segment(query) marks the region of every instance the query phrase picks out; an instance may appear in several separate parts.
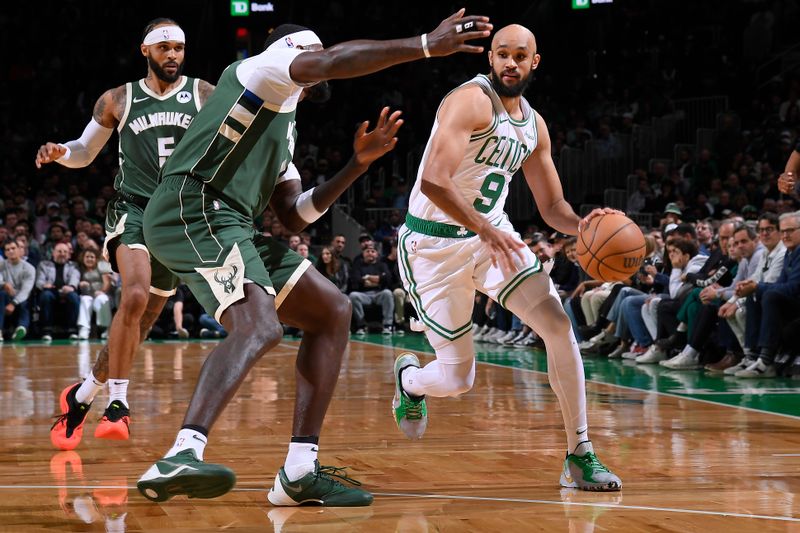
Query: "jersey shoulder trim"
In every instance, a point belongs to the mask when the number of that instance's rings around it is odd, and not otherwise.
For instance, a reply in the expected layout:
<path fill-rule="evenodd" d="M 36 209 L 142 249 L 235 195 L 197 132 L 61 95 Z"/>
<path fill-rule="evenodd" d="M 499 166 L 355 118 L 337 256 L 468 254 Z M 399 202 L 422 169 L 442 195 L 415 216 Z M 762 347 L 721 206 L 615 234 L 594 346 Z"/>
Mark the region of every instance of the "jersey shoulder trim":
<path fill-rule="evenodd" d="M 438 121 L 439 112 L 446 99 L 455 92 L 470 85 L 476 85 L 486 94 L 478 78 L 483 75 L 479 75 L 463 83 L 449 91 L 442 99 L 436 111 L 435 118 Z M 470 141 L 481 139 L 489 135 L 495 130 L 499 123 L 499 118 L 493 106 L 492 107 L 492 120 L 489 126 L 485 129 L 472 133 L 470 137 Z"/>
<path fill-rule="evenodd" d="M 146 84 L 144 79 L 139 79 L 139 85 L 143 92 L 149 96 L 157 100 L 162 101 L 169 99 L 183 89 L 187 83 L 188 79 L 186 76 L 182 76 L 181 82 L 169 92 L 163 95 L 159 95 L 150 89 Z"/>
<path fill-rule="evenodd" d="M 117 129 L 121 133 L 126 124 L 130 111 L 132 103 L 132 97 L 133 89 L 132 84 L 133 83 L 129 82 L 125 84 L 126 97 L 125 102 L 125 108 L 122 116 L 121 117 Z"/>
<path fill-rule="evenodd" d="M 194 78 L 193 89 L 193 96 L 195 104 L 196 110 L 199 112 L 201 109 L 201 104 L 200 99 L 199 88 L 200 78 Z"/>
<path fill-rule="evenodd" d="M 473 133 L 470 137 L 470 141 L 473 141 L 485 138 L 495 131 L 500 122 L 498 115 L 493 111 L 493 117 L 492 122 L 488 128 L 482 131 L 477 132 Z"/>

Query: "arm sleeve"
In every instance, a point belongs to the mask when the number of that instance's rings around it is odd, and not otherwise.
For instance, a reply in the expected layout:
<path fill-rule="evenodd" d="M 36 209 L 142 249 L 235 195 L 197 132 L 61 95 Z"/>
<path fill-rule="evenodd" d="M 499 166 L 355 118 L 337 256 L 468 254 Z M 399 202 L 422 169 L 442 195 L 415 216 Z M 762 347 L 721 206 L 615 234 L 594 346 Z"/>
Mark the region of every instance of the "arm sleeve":
<path fill-rule="evenodd" d="M 102 126 L 92 118 L 84 130 L 80 138 L 76 140 L 70 141 L 61 145 L 67 149 L 67 153 L 55 162 L 70 168 L 81 168 L 89 165 L 107 142 L 112 135 L 113 129 Z"/>
<path fill-rule="evenodd" d="M 15 299 L 17 303 L 23 303 L 28 300 L 33 287 L 36 275 L 34 267 L 28 264 L 24 264 L 22 283 L 21 287 L 17 288 L 17 293 Z"/>
<path fill-rule="evenodd" d="M 245 88 L 263 101 L 265 107 L 276 112 L 290 112 L 296 107 L 302 88 L 313 84 L 299 84 L 292 80 L 289 72 L 291 64 L 296 57 L 307 51 L 295 49 L 271 49 L 244 61 L 237 66 L 236 76 Z"/>

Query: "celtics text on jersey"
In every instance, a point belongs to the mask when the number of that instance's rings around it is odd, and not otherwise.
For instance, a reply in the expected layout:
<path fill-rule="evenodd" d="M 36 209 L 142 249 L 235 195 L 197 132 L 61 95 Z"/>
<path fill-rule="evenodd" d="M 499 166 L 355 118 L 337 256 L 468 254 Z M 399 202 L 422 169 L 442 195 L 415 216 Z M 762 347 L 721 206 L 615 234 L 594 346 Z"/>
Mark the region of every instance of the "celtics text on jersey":
<path fill-rule="evenodd" d="M 521 98 L 522 120 L 514 120 L 506 110 L 487 76 L 480 74 L 458 87 L 476 83 L 492 101 L 493 116 L 492 123 L 486 130 L 473 133 L 470 139 L 463 157 L 452 177 L 455 186 L 473 207 L 493 222 L 502 215 L 512 176 L 519 170 L 527 158 L 536 148 L 538 141 L 535 113 L 525 98 Z M 410 195 L 409 213 L 420 219 L 461 226 L 421 193 L 421 178 L 430 155 L 431 143 L 438 126 L 438 112 L 421 162 L 416 182 Z"/>

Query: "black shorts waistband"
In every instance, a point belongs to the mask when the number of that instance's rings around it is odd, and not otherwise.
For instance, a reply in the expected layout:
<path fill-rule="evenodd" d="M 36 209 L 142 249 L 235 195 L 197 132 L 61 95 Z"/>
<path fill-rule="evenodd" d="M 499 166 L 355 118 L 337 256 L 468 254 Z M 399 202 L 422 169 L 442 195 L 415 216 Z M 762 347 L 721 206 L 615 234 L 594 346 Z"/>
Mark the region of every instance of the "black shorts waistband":
<path fill-rule="evenodd" d="M 118 198 L 126 202 L 131 203 L 138 206 L 143 209 L 146 208 L 150 198 L 129 193 L 122 191 L 117 191 L 116 194 Z"/>

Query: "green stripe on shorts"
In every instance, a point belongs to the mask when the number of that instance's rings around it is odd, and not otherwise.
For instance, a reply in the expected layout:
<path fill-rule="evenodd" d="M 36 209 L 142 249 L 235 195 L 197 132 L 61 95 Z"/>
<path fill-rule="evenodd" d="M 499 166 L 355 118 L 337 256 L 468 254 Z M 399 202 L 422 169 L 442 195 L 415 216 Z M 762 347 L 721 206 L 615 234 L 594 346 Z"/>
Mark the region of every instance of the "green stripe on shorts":
<path fill-rule="evenodd" d="M 409 293 L 411 296 L 413 305 L 423 323 L 429 326 L 435 332 L 441 336 L 451 341 L 459 338 L 471 330 L 471 320 L 461 327 L 451 330 L 443 326 L 435 321 L 425 313 L 420 296 L 415 289 L 417 285 L 414 279 L 408 258 L 405 242 L 410 234 L 410 232 L 402 235 L 399 242 L 398 251 L 408 276 L 409 284 Z"/>

